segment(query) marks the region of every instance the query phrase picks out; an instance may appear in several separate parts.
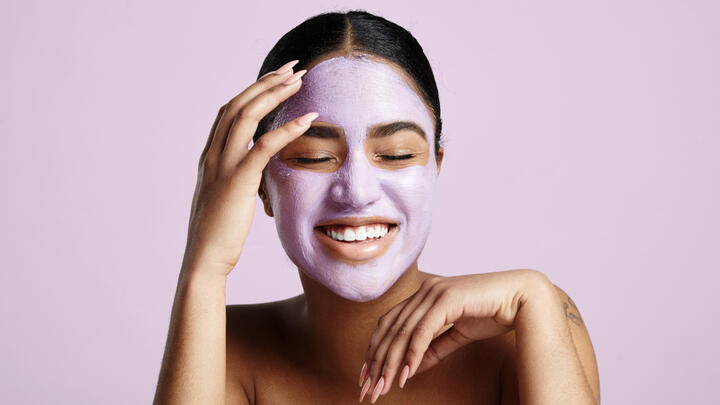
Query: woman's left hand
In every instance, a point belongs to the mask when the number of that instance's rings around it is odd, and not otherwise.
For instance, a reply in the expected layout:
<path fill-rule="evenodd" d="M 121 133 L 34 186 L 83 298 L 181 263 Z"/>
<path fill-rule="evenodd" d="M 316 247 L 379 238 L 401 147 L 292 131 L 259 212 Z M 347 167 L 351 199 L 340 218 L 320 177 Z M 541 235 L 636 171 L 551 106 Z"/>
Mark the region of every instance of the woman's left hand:
<path fill-rule="evenodd" d="M 460 347 L 473 341 L 485 339 L 503 334 L 513 329 L 518 311 L 527 300 L 528 293 L 538 286 L 552 284 L 544 274 L 535 270 L 523 269 L 448 277 L 436 276 L 426 279 L 416 293 L 398 304 L 381 317 L 365 356 L 366 362 L 362 368 L 359 382 L 363 382 L 361 398 L 369 391 L 373 400 L 389 391 L 395 378 L 399 374 L 399 387 L 403 387 L 407 379 L 433 366 Z"/>

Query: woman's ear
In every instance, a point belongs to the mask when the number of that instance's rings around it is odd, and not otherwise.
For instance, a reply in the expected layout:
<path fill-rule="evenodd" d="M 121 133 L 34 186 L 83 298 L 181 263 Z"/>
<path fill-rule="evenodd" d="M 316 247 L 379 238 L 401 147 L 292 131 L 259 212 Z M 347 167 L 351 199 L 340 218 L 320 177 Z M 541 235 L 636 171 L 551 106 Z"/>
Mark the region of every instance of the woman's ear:
<path fill-rule="evenodd" d="M 264 174 L 261 179 L 261 183 L 258 192 L 258 194 L 263 204 L 265 213 L 270 217 L 274 217 L 271 206 L 266 190 L 264 178 Z"/>
<path fill-rule="evenodd" d="M 444 148 L 439 146 L 437 156 L 436 162 L 437 160 L 437 173 L 439 174 L 442 162 L 444 155 Z"/>

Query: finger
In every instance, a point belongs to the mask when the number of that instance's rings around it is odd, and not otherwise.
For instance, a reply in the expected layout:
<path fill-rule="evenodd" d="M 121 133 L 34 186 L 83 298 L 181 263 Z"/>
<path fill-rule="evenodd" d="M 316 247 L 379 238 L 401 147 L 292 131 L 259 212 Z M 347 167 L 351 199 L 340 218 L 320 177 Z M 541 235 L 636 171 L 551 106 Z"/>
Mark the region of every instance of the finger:
<path fill-rule="evenodd" d="M 204 170 L 202 170 L 205 164 L 205 158 L 212 141 L 217 126 L 227 106 L 223 105 L 219 110 L 215 120 L 212 126 L 207 140 L 203 150 L 201 153 L 198 166 L 198 177 L 196 182 L 196 186 L 191 205 L 190 221 L 194 217 L 198 195 L 199 195 L 198 190 L 208 177 L 210 173 L 208 173 Z"/>
<path fill-rule="evenodd" d="M 266 73 L 262 76 L 258 78 L 258 80 L 262 79 L 272 74 L 282 74 L 287 72 L 288 71 L 300 61 L 298 60 L 293 60 L 289 62 L 288 62 L 274 71 L 270 71 Z"/>
<path fill-rule="evenodd" d="M 320 115 L 316 112 L 310 112 L 289 122 L 274 130 L 266 133 L 258 140 L 248 152 L 245 158 L 239 163 L 237 168 L 243 170 L 250 170 L 260 174 L 267 164 L 270 158 L 278 152 L 285 146 L 293 140 L 302 135 L 310 126 L 312 121 Z"/>
<path fill-rule="evenodd" d="M 392 326 L 401 318 L 402 320 L 406 319 L 425 297 L 429 291 L 433 283 L 427 279 L 421 285 L 419 289 L 411 296 L 399 303 L 394 307 L 383 317 L 379 320 L 378 325 L 374 334 L 374 338 L 366 351 L 365 358 L 366 364 L 370 365 L 380 344 L 382 342 Z M 361 373 L 360 381 L 364 381 L 367 376 L 373 375 L 371 367 L 363 367 L 364 373 Z M 376 377 L 379 373 L 379 366 L 374 370 Z"/>
<path fill-rule="evenodd" d="M 434 337 L 436 332 L 440 331 L 444 326 L 450 324 L 455 320 L 448 317 L 449 301 L 446 294 L 440 294 L 435 304 L 423 317 L 417 324 L 413 332 L 409 342 L 405 361 L 410 367 L 408 378 L 414 376 L 420 363 L 426 355 L 432 357 L 436 363 L 443 357 L 438 357 L 439 353 L 432 351 L 428 351 L 430 344 Z"/>
<path fill-rule="evenodd" d="M 418 367 L 414 374 L 420 373 L 436 365 L 441 359 L 446 357 L 459 348 L 473 341 L 473 340 L 464 335 L 453 326 L 447 330 L 431 342 Z"/>
<path fill-rule="evenodd" d="M 372 365 L 371 359 L 377 348 L 377 343 L 395 321 L 404 307 L 409 302 L 410 297 L 397 304 L 392 308 L 378 320 L 378 324 L 372 336 L 371 341 L 367 348 L 364 356 L 365 362 L 361 373 L 360 380 L 363 381 L 370 376 L 370 369 Z"/>
<path fill-rule="evenodd" d="M 223 105 L 219 110 L 215 120 L 212 126 L 207 140 L 203 150 L 201 153 L 199 161 L 199 167 L 202 166 L 209 148 L 212 142 L 213 137 L 219 122 L 224 112 L 228 105 Z"/>
<path fill-rule="evenodd" d="M 274 74 L 268 75 L 258 80 L 243 91 L 237 95 L 226 104 L 227 107 L 222 116 L 215 131 L 212 143 L 208 152 L 208 159 L 213 163 L 217 162 L 224 147 L 228 130 L 239 110 L 247 103 L 261 93 L 283 82 L 291 73 L 293 69 L 288 69 L 280 72 L 285 66 Z"/>
<path fill-rule="evenodd" d="M 381 393 L 383 395 L 389 392 L 395 377 L 401 367 L 406 364 L 400 362 L 405 358 L 410 337 L 420 321 L 437 303 L 439 295 L 437 289 L 430 288 L 425 299 L 420 303 L 412 314 L 403 321 L 398 320 L 391 330 L 395 332 L 388 335 L 385 340 L 387 343 L 387 352 L 386 352 L 379 377 L 383 377 L 384 387 Z"/>
<path fill-rule="evenodd" d="M 371 381 L 371 376 L 369 370 L 371 351 L 381 332 L 384 333 L 394 321 L 400 313 L 403 308 L 409 301 L 411 297 L 409 297 L 393 307 L 378 320 L 378 325 L 373 333 L 370 344 L 366 350 L 365 357 L 365 361 L 362 368 L 360 381 L 364 381 L 364 384 L 361 384 L 362 389 L 360 395 L 360 402 L 361 402 L 371 386 L 371 382 L 374 386 L 375 382 Z"/>
<path fill-rule="evenodd" d="M 273 87 L 259 94 L 245 105 L 234 119 L 223 151 L 221 157 L 221 170 L 226 171 L 234 169 L 240 161 L 248 152 L 248 146 L 258 126 L 261 119 L 281 103 L 300 89 L 300 78 L 307 70 L 302 70 L 297 73 L 296 80 L 289 84 L 284 82 Z"/>

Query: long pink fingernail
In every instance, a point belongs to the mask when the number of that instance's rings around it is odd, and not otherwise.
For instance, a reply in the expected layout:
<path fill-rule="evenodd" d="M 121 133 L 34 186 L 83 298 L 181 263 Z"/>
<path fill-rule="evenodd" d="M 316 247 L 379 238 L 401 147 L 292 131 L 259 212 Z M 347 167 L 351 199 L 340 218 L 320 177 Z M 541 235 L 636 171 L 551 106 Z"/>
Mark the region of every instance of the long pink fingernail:
<path fill-rule="evenodd" d="M 372 395 L 371 402 L 372 403 L 374 404 L 379 396 L 382 389 L 384 385 L 384 377 L 381 377 L 378 381 Z"/>
<path fill-rule="evenodd" d="M 300 61 L 298 60 L 293 60 L 280 67 L 276 72 L 279 73 L 284 73 L 288 71 Z"/>
<path fill-rule="evenodd" d="M 370 381 L 371 383 L 370 377 L 368 377 L 365 382 L 361 391 L 359 403 L 360 401 L 361 403 L 370 387 Z"/>
<path fill-rule="evenodd" d="M 307 125 L 314 120 L 319 116 L 319 113 L 315 112 L 311 112 L 306 114 L 299 118 L 298 119 L 298 123 L 301 125 Z"/>
<path fill-rule="evenodd" d="M 295 73 L 287 79 L 283 84 L 288 85 L 292 84 L 301 78 L 301 77 L 308 71 L 304 69 Z"/>
<path fill-rule="evenodd" d="M 367 362 L 364 362 L 363 364 L 359 378 L 359 387 L 362 387 L 363 379 L 365 371 L 367 367 Z"/>
<path fill-rule="evenodd" d="M 401 373 L 399 381 L 399 387 L 402 388 L 403 388 L 408 376 L 409 372 L 409 365 L 405 365 Z"/>

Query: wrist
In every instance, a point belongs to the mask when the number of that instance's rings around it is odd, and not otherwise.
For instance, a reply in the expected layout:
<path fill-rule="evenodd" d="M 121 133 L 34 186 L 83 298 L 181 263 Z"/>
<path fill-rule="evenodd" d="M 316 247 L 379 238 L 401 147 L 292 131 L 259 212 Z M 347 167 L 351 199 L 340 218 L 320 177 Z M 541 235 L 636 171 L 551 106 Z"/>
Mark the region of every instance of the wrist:
<path fill-rule="evenodd" d="M 230 268 L 226 265 L 207 261 L 195 260 L 188 260 L 183 262 L 180 272 L 180 279 L 186 282 L 195 282 L 196 280 L 199 282 L 209 282 L 216 283 L 220 282 L 225 283 L 227 279 L 227 275 L 231 272 L 232 268 Z"/>
<path fill-rule="evenodd" d="M 523 322 L 531 319 L 535 320 L 547 316 L 551 316 L 557 311 L 552 311 L 552 308 L 562 307 L 555 286 L 545 274 L 539 271 L 533 270 L 526 270 L 523 276 L 519 294 L 520 297 L 517 318 L 517 322 Z"/>

